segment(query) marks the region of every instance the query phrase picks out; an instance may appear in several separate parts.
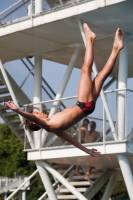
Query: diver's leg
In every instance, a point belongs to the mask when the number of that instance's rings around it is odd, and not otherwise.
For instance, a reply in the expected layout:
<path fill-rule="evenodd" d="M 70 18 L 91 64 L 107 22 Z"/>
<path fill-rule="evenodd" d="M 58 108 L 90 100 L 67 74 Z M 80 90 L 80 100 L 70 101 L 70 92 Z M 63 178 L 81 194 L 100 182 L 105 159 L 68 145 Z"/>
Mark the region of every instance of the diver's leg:
<path fill-rule="evenodd" d="M 84 62 L 81 71 L 81 75 L 79 84 L 78 89 L 78 101 L 83 102 L 88 102 L 93 100 L 92 85 L 92 80 L 91 75 L 93 62 L 94 56 L 93 49 L 94 41 L 96 37 L 96 35 L 91 31 L 86 23 L 84 24 L 84 28 L 86 39 L 86 49 L 85 53 Z"/>
<path fill-rule="evenodd" d="M 101 90 L 103 84 L 107 77 L 109 76 L 113 69 L 118 55 L 120 50 L 124 47 L 123 39 L 123 35 L 121 30 L 119 27 L 116 31 L 115 38 L 114 37 L 114 42 L 111 54 L 103 69 L 99 72 L 93 81 L 93 96 L 95 101 L 96 101 L 98 97 Z"/>

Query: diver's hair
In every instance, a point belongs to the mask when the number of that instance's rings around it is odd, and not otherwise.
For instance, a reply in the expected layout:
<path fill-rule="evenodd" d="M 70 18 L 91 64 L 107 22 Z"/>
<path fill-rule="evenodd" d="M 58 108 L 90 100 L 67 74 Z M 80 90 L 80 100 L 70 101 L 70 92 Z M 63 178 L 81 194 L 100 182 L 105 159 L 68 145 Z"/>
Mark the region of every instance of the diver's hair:
<path fill-rule="evenodd" d="M 28 120 L 25 118 L 23 118 L 22 125 L 23 126 L 24 126 L 26 130 L 28 129 L 30 131 L 37 131 L 41 129 L 38 125 L 33 123 L 33 122 Z M 34 112 L 32 111 L 28 112 L 30 113 Z"/>

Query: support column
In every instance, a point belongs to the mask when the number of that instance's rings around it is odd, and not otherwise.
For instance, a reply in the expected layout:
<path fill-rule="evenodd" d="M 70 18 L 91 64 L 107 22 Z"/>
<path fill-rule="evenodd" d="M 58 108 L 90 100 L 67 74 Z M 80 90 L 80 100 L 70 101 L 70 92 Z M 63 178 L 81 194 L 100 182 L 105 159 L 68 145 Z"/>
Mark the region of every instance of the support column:
<path fill-rule="evenodd" d="M 127 155 L 121 154 L 119 154 L 118 157 L 119 163 L 123 176 L 126 186 L 129 196 L 130 200 L 133 200 L 133 177 L 129 161 L 128 160 Z"/>
<path fill-rule="evenodd" d="M 41 165 L 44 163 L 40 162 L 37 161 L 36 164 L 39 171 L 39 173 L 41 177 L 43 184 L 47 192 L 48 196 L 50 200 L 57 200 L 57 198 L 53 187 L 47 172 L 46 169 Z"/>
<path fill-rule="evenodd" d="M 35 13 L 39 13 L 43 11 L 43 0 L 35 0 Z"/>
<path fill-rule="evenodd" d="M 129 34 L 125 34 L 124 37 L 124 48 L 120 53 L 119 64 L 118 83 L 118 89 L 123 89 L 127 87 L 128 69 L 128 64 L 129 46 L 129 40 L 130 36 Z M 126 92 L 124 91 L 119 91 L 117 97 L 117 123 L 119 140 L 123 140 L 125 137 L 125 110 Z M 118 159 L 123 176 L 127 189 L 130 199 L 131 200 L 133 200 L 133 191 L 132 193 L 133 185 L 133 179 L 132 172 L 130 166 L 130 164 L 128 160 L 127 155 L 123 154 L 119 154 L 118 157 Z"/>
<path fill-rule="evenodd" d="M 34 93 L 33 102 L 36 103 L 40 102 L 42 99 L 42 57 L 40 55 L 36 55 L 35 57 L 35 61 L 34 78 Z M 49 177 L 46 170 L 39 164 L 42 162 L 37 162 L 37 161 L 35 162 L 41 178 L 45 188 L 48 194 L 49 198 L 49 199 L 56 200 L 57 200 L 55 192 L 53 188 Z M 41 129 L 40 131 L 36 131 L 32 134 L 34 134 L 35 148 L 40 148 L 40 141 Z M 34 107 L 34 111 L 40 111 L 41 109 L 41 105 L 35 105 Z"/>
<path fill-rule="evenodd" d="M 38 55 L 35 56 L 35 61 L 34 76 L 34 92 L 33 103 L 38 103 L 42 100 L 42 56 Z M 35 148 L 39 148 L 40 146 L 40 139 L 41 131 L 40 129 L 37 133 L 37 131 L 33 132 L 35 147 Z M 33 110 L 36 111 L 40 111 L 41 109 L 41 105 L 39 104 L 38 105 L 34 105 Z"/>
<path fill-rule="evenodd" d="M 119 176 L 120 172 L 119 170 L 114 170 L 114 172 L 112 174 L 107 186 L 103 195 L 102 200 L 106 200 L 109 199 L 112 193 L 115 186 L 117 180 Z"/>
<path fill-rule="evenodd" d="M 42 99 L 42 56 L 38 55 L 35 56 L 35 61 L 34 76 L 34 93 L 33 102 L 36 103 L 40 102 Z M 41 110 L 41 106 L 39 105 L 35 105 L 34 108 L 34 110 L 39 111 L 40 108 Z"/>
<path fill-rule="evenodd" d="M 121 50 L 119 60 L 119 64 L 118 81 L 118 89 L 123 89 L 127 87 L 128 69 L 128 64 L 129 46 L 129 39 L 130 35 L 129 34 L 125 34 L 124 37 L 124 49 Z M 119 140 L 123 140 L 125 137 L 125 109 L 126 95 L 126 91 L 119 91 L 117 97 L 117 123 L 118 131 L 117 129 Z"/>
<path fill-rule="evenodd" d="M 78 56 L 80 52 L 81 48 L 81 46 L 77 46 L 75 50 L 68 66 L 64 76 L 58 92 L 55 98 L 55 100 L 57 100 L 61 98 L 62 97 L 66 87 L 71 74 L 75 64 Z M 61 101 L 55 101 L 53 104 L 53 105 L 50 111 L 49 116 L 51 116 L 57 112 L 60 102 Z M 47 137 L 48 133 L 45 131 L 43 132 L 46 134 L 43 134 L 42 142 L 42 146 L 43 145 Z M 53 142 L 52 137 L 47 145 L 48 146 L 50 146 Z M 58 138 L 57 135 L 56 138 Z M 55 136 L 54 137 L 55 139 Z"/>
<path fill-rule="evenodd" d="M 31 0 L 31 2 L 28 6 L 28 16 L 30 16 L 34 13 L 33 0 Z"/>
<path fill-rule="evenodd" d="M 23 192 L 22 193 L 22 200 L 26 200 L 26 191 L 25 191 Z"/>

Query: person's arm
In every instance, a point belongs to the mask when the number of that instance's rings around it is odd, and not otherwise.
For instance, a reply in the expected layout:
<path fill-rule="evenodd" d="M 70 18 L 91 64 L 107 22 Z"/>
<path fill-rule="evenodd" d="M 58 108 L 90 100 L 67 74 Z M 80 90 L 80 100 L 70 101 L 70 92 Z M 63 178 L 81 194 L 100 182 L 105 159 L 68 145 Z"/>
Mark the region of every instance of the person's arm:
<path fill-rule="evenodd" d="M 100 136 L 100 133 L 98 131 L 97 134 L 97 140 Z"/>
<path fill-rule="evenodd" d="M 6 107 L 10 109 L 19 114 L 25 118 L 35 123 L 40 126 L 40 127 L 45 129 L 48 130 L 48 126 L 45 121 L 45 120 L 40 119 L 31 113 L 27 112 L 24 111 L 18 108 L 13 102 L 9 101 L 7 102 L 9 103 L 3 102 Z"/>
<path fill-rule="evenodd" d="M 86 128 L 82 131 L 83 140 L 85 143 L 86 131 L 87 131 Z"/>
<path fill-rule="evenodd" d="M 62 133 L 53 133 L 55 134 L 59 137 L 67 141 L 72 144 L 76 147 L 80 149 L 86 153 L 89 154 L 94 157 L 98 157 L 102 155 L 101 154 L 99 151 L 98 153 L 96 149 L 88 149 L 82 145 L 76 140 L 74 140 L 71 136 L 64 132 L 60 132 Z"/>

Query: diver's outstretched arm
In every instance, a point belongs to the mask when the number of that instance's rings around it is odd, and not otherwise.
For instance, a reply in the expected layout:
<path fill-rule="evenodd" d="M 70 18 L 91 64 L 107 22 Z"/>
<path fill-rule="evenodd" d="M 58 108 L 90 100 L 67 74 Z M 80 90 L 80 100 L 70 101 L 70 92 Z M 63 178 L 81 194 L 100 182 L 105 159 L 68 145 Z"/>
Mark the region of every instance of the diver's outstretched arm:
<path fill-rule="evenodd" d="M 21 115 L 23 117 L 30 121 L 34 122 L 35 123 L 42 128 L 48 131 L 49 131 L 49 126 L 46 121 L 41 119 L 37 117 L 31 113 L 24 111 L 18 108 L 13 102 L 9 101 L 8 100 L 8 104 L 7 102 L 3 102 L 5 106 L 11 110 L 12 110 L 17 113 Z"/>
<path fill-rule="evenodd" d="M 88 149 L 82 145 L 76 140 L 74 139 L 68 134 L 64 132 L 60 132 L 62 133 L 53 133 L 55 134 L 59 137 L 67 141 L 76 147 L 88 154 L 89 154 L 94 157 L 100 157 L 101 155 L 101 153 L 99 152 L 96 151 L 98 150 L 91 148 L 93 149 Z"/>

